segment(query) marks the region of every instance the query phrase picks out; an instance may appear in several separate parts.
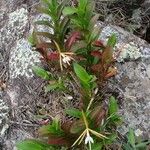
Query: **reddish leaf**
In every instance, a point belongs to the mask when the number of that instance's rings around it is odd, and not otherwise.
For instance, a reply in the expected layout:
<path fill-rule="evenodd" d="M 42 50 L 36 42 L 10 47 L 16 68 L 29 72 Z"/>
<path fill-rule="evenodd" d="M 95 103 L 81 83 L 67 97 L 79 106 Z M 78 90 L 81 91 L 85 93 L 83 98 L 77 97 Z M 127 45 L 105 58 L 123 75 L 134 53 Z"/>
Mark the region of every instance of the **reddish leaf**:
<path fill-rule="evenodd" d="M 103 119 L 105 119 L 107 112 L 106 108 L 99 106 L 95 108 L 91 115 L 91 117 L 94 123 L 94 125 L 97 129 L 101 124 Z"/>
<path fill-rule="evenodd" d="M 67 121 L 63 123 L 61 127 L 62 129 L 65 134 L 65 137 L 69 142 L 71 146 L 77 138 L 78 136 L 78 134 L 74 134 L 70 132 L 73 125 L 75 124 L 73 123 L 77 121 Z"/>
<path fill-rule="evenodd" d="M 58 60 L 59 58 L 59 53 L 55 52 L 48 52 L 47 55 L 47 59 L 50 60 Z"/>
<path fill-rule="evenodd" d="M 45 58 L 41 57 L 39 58 L 41 62 L 45 62 Z"/>
<path fill-rule="evenodd" d="M 44 58 L 45 60 L 47 55 L 47 50 L 44 48 L 36 48 L 36 52 L 37 50 Z"/>
<path fill-rule="evenodd" d="M 96 40 L 98 41 L 93 42 L 93 45 L 99 47 L 105 47 L 103 43 L 104 42 L 100 40 Z"/>
<path fill-rule="evenodd" d="M 72 46 L 75 42 L 81 38 L 81 33 L 79 32 L 73 32 L 67 40 L 65 44 L 66 49 L 70 50 Z"/>
<path fill-rule="evenodd" d="M 107 74 L 105 76 L 106 80 L 107 79 L 111 77 L 116 75 L 117 73 L 117 69 L 113 67 L 109 67 Z"/>
<path fill-rule="evenodd" d="M 94 51 L 93 52 L 92 50 L 91 55 L 95 57 L 101 58 L 102 54 L 100 51 L 96 50 Z"/>
<path fill-rule="evenodd" d="M 48 144 L 55 145 L 56 145 L 59 146 L 57 145 L 62 146 L 69 146 L 70 144 L 70 142 L 64 137 L 63 137 L 49 136 L 48 140 Z"/>
<path fill-rule="evenodd" d="M 85 129 L 85 125 L 83 121 L 83 120 L 80 119 L 80 120 L 75 121 L 72 125 L 70 129 L 70 132 L 73 134 L 79 134 Z"/>
<path fill-rule="evenodd" d="M 102 64 L 110 64 L 113 60 L 113 52 L 111 47 L 107 47 L 103 50 L 102 57 Z"/>
<path fill-rule="evenodd" d="M 54 44 L 49 42 L 45 42 L 41 43 L 38 43 L 36 46 L 36 48 L 49 48 L 54 49 Z"/>
<path fill-rule="evenodd" d="M 69 134 L 70 133 L 70 129 L 73 123 L 72 121 L 68 121 L 64 122 L 61 126 L 61 127 L 66 134 Z"/>
<path fill-rule="evenodd" d="M 95 72 L 102 72 L 103 68 L 101 63 L 97 64 L 92 66 L 92 70 Z"/>

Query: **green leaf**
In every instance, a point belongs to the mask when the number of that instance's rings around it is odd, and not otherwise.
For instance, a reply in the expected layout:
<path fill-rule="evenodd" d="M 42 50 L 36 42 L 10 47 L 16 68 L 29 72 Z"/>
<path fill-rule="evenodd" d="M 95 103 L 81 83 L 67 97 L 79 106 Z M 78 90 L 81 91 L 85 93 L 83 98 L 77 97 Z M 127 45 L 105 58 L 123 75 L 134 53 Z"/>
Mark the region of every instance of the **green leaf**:
<path fill-rule="evenodd" d="M 86 71 L 83 67 L 76 63 L 73 64 L 74 70 L 77 76 L 80 80 L 85 82 L 86 83 L 90 81 L 91 77 Z"/>
<path fill-rule="evenodd" d="M 50 131 L 51 125 L 45 125 L 41 127 L 40 127 L 38 131 L 40 136 L 49 136 L 47 135 L 51 134 L 52 131 Z M 55 132 L 54 130 L 53 132 Z"/>
<path fill-rule="evenodd" d="M 88 43 L 90 43 L 94 41 L 98 40 L 100 33 L 100 28 L 99 27 L 95 27 L 91 33 L 90 34 L 88 41 Z"/>
<path fill-rule="evenodd" d="M 148 142 L 143 142 L 136 145 L 135 147 L 138 148 L 146 148 L 146 145 L 147 147 L 149 143 L 150 145 L 150 141 L 146 141 Z"/>
<path fill-rule="evenodd" d="M 118 109 L 118 105 L 116 99 L 112 96 L 111 95 L 109 103 L 109 107 L 108 112 L 109 110 L 109 115 L 113 115 L 111 114 L 117 113 Z"/>
<path fill-rule="evenodd" d="M 60 121 L 59 120 L 55 118 L 52 122 L 53 123 L 48 125 L 42 126 L 39 130 L 39 134 L 42 136 L 53 135 L 62 136 L 64 133 L 62 129 L 61 128 Z"/>
<path fill-rule="evenodd" d="M 136 143 L 135 139 L 134 130 L 130 128 L 127 136 L 128 140 L 128 141 L 131 145 L 131 146 L 135 147 L 135 141 Z"/>
<path fill-rule="evenodd" d="M 115 142 L 117 138 L 117 134 L 115 133 L 110 133 L 112 134 L 108 135 L 107 136 L 108 139 L 104 139 L 104 142 L 106 145 L 111 144 Z"/>
<path fill-rule="evenodd" d="M 60 25 L 60 35 L 62 42 L 63 44 L 64 42 L 64 41 L 67 29 L 68 29 L 70 20 L 69 19 L 68 17 L 64 17 L 61 22 Z"/>
<path fill-rule="evenodd" d="M 123 145 L 123 149 L 126 150 L 133 150 L 133 149 L 130 145 L 129 143 L 124 143 Z"/>
<path fill-rule="evenodd" d="M 114 47 L 117 41 L 116 36 L 115 34 L 112 34 L 108 40 L 107 45 L 107 46 L 112 47 Z"/>
<path fill-rule="evenodd" d="M 57 11 L 58 9 L 58 17 L 60 18 L 62 14 L 62 12 L 65 6 L 69 1 L 70 0 L 63 0 L 58 7 Z"/>
<path fill-rule="evenodd" d="M 90 27 L 89 25 L 90 30 L 89 28 L 90 32 L 94 27 L 97 22 L 98 18 L 99 20 L 100 15 L 98 14 L 97 14 L 93 16 L 90 22 Z"/>
<path fill-rule="evenodd" d="M 43 3 L 47 5 L 50 5 L 50 1 L 48 0 L 42 0 Z"/>
<path fill-rule="evenodd" d="M 45 87 L 45 91 L 47 94 L 47 92 L 55 90 L 59 88 L 59 83 L 57 81 L 56 83 L 50 84 L 49 84 Z"/>
<path fill-rule="evenodd" d="M 77 12 L 77 9 L 74 7 L 65 7 L 63 11 L 63 13 L 66 17 L 66 15 L 71 15 Z"/>
<path fill-rule="evenodd" d="M 36 32 L 36 35 L 42 36 L 50 39 L 50 40 L 54 40 L 55 38 L 53 34 L 46 32 Z"/>
<path fill-rule="evenodd" d="M 36 21 L 35 24 L 49 26 L 47 27 L 53 28 L 53 26 L 50 21 L 44 20 L 38 20 L 40 21 Z"/>
<path fill-rule="evenodd" d="M 83 10 L 84 11 L 86 10 L 84 10 L 87 5 L 88 1 L 89 0 L 79 0 L 79 8 Z"/>
<path fill-rule="evenodd" d="M 31 45 L 32 46 L 36 46 L 37 43 L 38 45 L 38 41 L 35 31 L 33 31 L 33 32 L 28 38 L 28 40 Z"/>
<path fill-rule="evenodd" d="M 82 49 L 83 51 L 86 46 L 87 48 L 87 44 L 84 40 L 80 40 L 82 41 L 79 41 L 73 44 L 71 48 L 72 51 L 75 51 L 76 54 L 82 54 L 83 53 Z M 85 54 L 87 50 L 85 48 Z"/>
<path fill-rule="evenodd" d="M 95 142 L 91 145 L 91 149 L 94 150 L 102 150 L 103 144 L 101 143 L 95 143 Z"/>
<path fill-rule="evenodd" d="M 41 68 L 37 66 L 35 66 L 32 68 L 35 74 L 45 80 L 49 80 L 50 78 L 50 74 L 49 76 L 48 72 Z"/>
<path fill-rule="evenodd" d="M 49 145 L 43 142 L 31 139 L 29 140 L 25 140 L 16 144 L 16 145 L 18 149 L 19 150 L 47 150 L 51 147 Z"/>
<path fill-rule="evenodd" d="M 80 110 L 75 108 L 71 108 L 73 109 L 68 109 L 64 112 L 67 112 L 65 113 L 73 117 L 77 118 L 81 118 L 82 114 Z"/>
<path fill-rule="evenodd" d="M 111 114 L 107 119 L 108 120 L 110 124 L 120 125 L 122 122 L 122 121 L 121 117 L 117 114 L 113 113 L 115 114 Z"/>
<path fill-rule="evenodd" d="M 51 84 L 50 84 L 45 87 L 45 91 L 46 93 L 50 91 L 57 90 L 66 90 L 66 88 L 62 79 L 60 77 L 59 79 L 55 81 Z"/>

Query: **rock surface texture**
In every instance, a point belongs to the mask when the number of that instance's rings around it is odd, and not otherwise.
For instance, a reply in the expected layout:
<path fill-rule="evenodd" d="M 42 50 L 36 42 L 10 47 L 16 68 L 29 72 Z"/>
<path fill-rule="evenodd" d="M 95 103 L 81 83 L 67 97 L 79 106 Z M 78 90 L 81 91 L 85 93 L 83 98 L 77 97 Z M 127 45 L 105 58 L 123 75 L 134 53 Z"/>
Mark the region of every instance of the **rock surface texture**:
<path fill-rule="evenodd" d="M 100 38 L 107 40 L 108 36 L 109 36 L 113 33 L 115 33 L 116 34 L 118 38 L 118 42 L 117 42 L 115 55 L 119 54 L 120 55 L 116 58 L 118 62 L 117 66 L 118 68 L 118 74 L 113 81 L 114 82 L 110 82 L 111 90 L 113 91 L 114 88 L 118 89 L 118 92 L 123 95 L 122 103 L 120 111 L 124 119 L 124 123 L 123 126 L 118 130 L 123 134 L 127 133 L 129 127 L 135 129 L 135 134 L 137 130 L 138 131 L 146 137 L 150 138 L 150 83 L 150 74 L 149 76 L 150 71 L 149 66 L 150 68 L 150 45 L 148 44 L 144 41 L 133 35 L 130 35 L 130 33 L 126 32 L 122 29 L 118 27 L 110 26 L 112 25 L 108 25 L 103 28 Z"/>
<path fill-rule="evenodd" d="M 33 114 L 36 114 L 37 109 L 31 109 L 41 100 L 45 98 L 40 96 L 43 81 L 34 77 L 31 69 L 33 65 L 40 63 L 38 54 L 32 51 L 27 39 L 28 34 L 31 33 L 33 20 L 38 18 L 37 17 L 32 9 L 34 3 L 38 1 L 33 1 L 26 3 L 25 1 L 5 0 L 0 1 L 0 36 L 1 40 L 0 47 L 0 69 L 6 68 L 7 72 L 4 72 L 5 78 L 7 87 L 4 91 L 0 91 L 0 150 L 2 149 L 2 144 L 4 150 L 15 150 L 15 146 L 16 141 L 29 137 L 35 136 L 33 130 L 37 128 L 36 120 Z M 121 96 L 120 112 L 124 119 L 124 123 L 122 127 L 118 129 L 123 135 L 127 132 L 129 127 L 133 127 L 137 135 L 141 134 L 145 137 L 150 137 L 150 66 L 150 45 L 120 28 L 109 25 L 105 25 L 99 22 L 99 25 L 102 29 L 101 37 L 105 42 L 112 33 L 116 34 L 118 38 L 118 42 L 116 46 L 115 56 L 118 55 L 117 60 L 118 75 L 112 80 L 110 80 L 108 88 L 112 91 L 117 93 L 117 97 Z M 3 138 L 6 141 L 3 143 Z"/>

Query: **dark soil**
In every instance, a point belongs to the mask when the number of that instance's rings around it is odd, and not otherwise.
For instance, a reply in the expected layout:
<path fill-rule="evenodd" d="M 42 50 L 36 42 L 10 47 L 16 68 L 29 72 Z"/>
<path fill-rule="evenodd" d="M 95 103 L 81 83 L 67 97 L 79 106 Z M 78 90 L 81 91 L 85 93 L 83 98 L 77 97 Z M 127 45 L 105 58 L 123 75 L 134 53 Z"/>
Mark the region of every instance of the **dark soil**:
<path fill-rule="evenodd" d="M 127 30 L 131 31 L 129 28 L 131 27 L 129 26 L 133 26 L 132 30 L 133 33 L 143 39 L 150 43 L 150 2 L 146 0 L 116 0 L 112 2 L 108 1 L 109 2 L 96 0 L 96 8 L 97 12 L 101 14 L 100 20 L 109 23 L 119 26 Z M 137 15 L 137 18 L 133 16 L 134 12 L 136 15 L 138 10 L 140 11 L 139 15 Z M 108 16 L 110 16 L 111 14 L 112 18 L 108 20 Z M 137 25 L 139 26 L 136 26 Z"/>

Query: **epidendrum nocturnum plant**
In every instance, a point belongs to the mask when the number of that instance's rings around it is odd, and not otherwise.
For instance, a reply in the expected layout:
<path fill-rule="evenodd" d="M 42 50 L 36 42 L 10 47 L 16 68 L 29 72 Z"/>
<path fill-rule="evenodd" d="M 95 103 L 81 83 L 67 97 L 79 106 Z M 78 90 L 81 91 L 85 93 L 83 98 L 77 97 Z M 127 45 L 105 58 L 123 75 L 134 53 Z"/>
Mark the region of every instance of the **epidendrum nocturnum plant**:
<path fill-rule="evenodd" d="M 109 78 L 116 74 L 116 68 L 114 67 L 113 48 L 116 42 L 116 38 L 114 34 L 109 38 L 107 44 L 104 44 L 99 38 L 100 31 L 96 23 L 99 16 L 94 13 L 94 3 L 89 0 L 79 0 L 75 6 L 66 6 L 68 1 L 66 0 L 60 3 L 56 0 L 43 0 L 43 5 L 37 8 L 40 12 L 50 16 L 50 20 L 41 20 L 36 22 L 36 24 L 46 26 L 53 30 L 53 33 L 45 32 L 40 32 L 35 29 L 29 39 L 29 40 L 35 50 L 39 52 L 42 56 L 42 58 L 48 66 L 48 68 L 55 67 L 60 75 L 59 79 L 50 73 L 50 70 L 45 70 L 36 66 L 32 69 L 36 74 L 49 82 L 48 86 L 45 87 L 46 92 L 53 90 L 66 90 L 65 83 L 64 83 L 67 75 L 70 80 L 73 73 L 79 87 L 80 97 L 80 107 L 66 110 L 66 114 L 75 117 L 73 121 L 66 120 L 63 124 L 60 120 L 54 119 L 52 123 L 41 127 L 38 132 L 43 138 L 42 142 L 35 139 L 26 140 L 17 144 L 18 149 L 23 150 L 36 150 L 65 149 L 80 149 L 82 150 L 87 149 L 98 150 L 103 149 L 108 145 L 115 141 L 117 137 L 116 126 L 122 121 L 117 113 L 118 109 L 117 102 L 114 97 L 111 97 L 107 106 L 97 95 L 97 89 Z M 63 76 L 60 76 L 62 72 Z M 65 79 L 64 74 L 66 74 Z"/>

